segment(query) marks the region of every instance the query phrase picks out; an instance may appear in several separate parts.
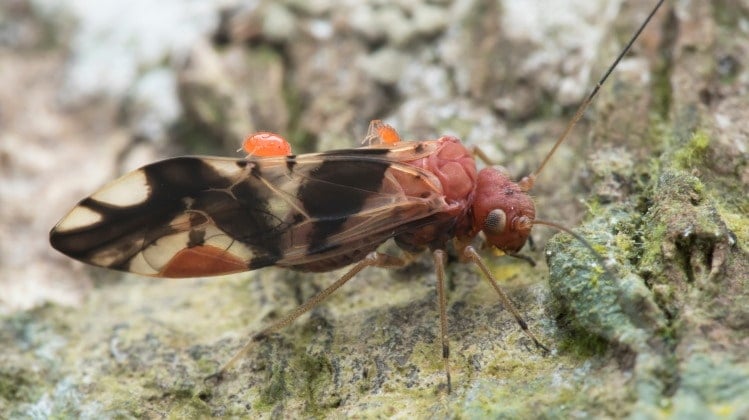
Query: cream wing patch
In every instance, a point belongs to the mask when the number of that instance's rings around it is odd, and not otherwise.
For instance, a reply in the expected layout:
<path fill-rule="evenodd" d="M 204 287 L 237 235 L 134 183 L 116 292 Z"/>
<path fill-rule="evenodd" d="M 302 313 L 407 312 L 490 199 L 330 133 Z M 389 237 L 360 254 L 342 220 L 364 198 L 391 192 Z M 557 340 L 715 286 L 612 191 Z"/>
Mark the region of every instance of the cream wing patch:
<path fill-rule="evenodd" d="M 55 230 L 59 232 L 65 232 L 97 224 L 103 220 L 103 216 L 101 214 L 86 207 L 80 206 L 76 206 L 55 226 Z"/>
<path fill-rule="evenodd" d="M 233 159 L 219 159 L 213 158 L 204 160 L 205 165 L 216 171 L 220 175 L 235 182 L 245 174 L 244 169 L 239 167 L 237 164 L 237 160 Z"/>
<path fill-rule="evenodd" d="M 106 185 L 91 196 L 94 200 L 114 206 L 123 207 L 133 206 L 144 203 L 149 197 L 151 191 L 147 181 L 146 174 L 143 170 L 136 170 Z"/>

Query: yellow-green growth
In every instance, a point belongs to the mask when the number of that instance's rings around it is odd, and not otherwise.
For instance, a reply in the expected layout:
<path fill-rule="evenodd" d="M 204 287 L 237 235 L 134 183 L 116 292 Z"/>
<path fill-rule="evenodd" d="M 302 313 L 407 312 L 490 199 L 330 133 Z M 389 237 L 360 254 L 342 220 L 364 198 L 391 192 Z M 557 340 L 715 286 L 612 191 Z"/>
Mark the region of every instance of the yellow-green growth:
<path fill-rule="evenodd" d="M 749 245 L 749 216 L 749 209 L 744 213 L 732 211 L 727 207 L 723 206 L 718 203 L 716 207 L 721 219 L 725 222 L 728 228 L 736 237 L 738 246 L 745 250 Z"/>
<path fill-rule="evenodd" d="M 687 170 L 703 163 L 710 143 L 710 138 L 706 132 L 697 129 L 685 146 L 676 151 L 673 159 L 675 166 L 681 169 Z"/>

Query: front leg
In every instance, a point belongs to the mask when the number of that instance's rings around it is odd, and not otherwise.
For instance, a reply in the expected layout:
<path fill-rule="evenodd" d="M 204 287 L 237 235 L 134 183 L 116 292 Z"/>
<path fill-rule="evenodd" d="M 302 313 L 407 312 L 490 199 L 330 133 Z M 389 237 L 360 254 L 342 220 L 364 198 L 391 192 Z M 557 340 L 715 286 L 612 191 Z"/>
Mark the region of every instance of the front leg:
<path fill-rule="evenodd" d="M 464 248 L 462 252 L 463 256 L 479 267 L 484 276 L 499 296 L 500 300 L 507 309 L 509 309 L 518 324 L 526 335 L 532 340 L 536 347 L 542 349 L 546 354 L 550 350 L 542 344 L 540 342 L 530 330 L 526 322 L 504 291 L 500 287 L 498 283 L 478 253 L 473 247 L 469 245 Z"/>

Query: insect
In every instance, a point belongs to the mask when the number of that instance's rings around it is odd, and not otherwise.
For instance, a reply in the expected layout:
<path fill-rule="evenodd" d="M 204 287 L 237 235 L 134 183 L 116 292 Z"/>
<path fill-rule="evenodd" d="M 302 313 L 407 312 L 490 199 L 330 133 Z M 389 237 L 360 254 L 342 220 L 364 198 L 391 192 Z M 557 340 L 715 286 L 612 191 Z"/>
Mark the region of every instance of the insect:
<path fill-rule="evenodd" d="M 535 218 L 535 206 L 529 194 L 539 173 L 581 117 L 599 89 L 662 4 L 661 0 L 581 105 L 537 170 L 516 182 L 499 166 L 477 170 L 475 155 L 483 155 L 464 146 L 456 137 L 444 136 L 434 140 L 402 141 L 396 130 L 378 120 L 372 122 L 362 147 L 295 156 L 282 137 L 264 131 L 249 137 L 243 147 L 250 155 L 244 159 L 212 157 L 179 157 L 149 164 L 108 184 L 76 205 L 49 233 L 52 246 L 68 256 L 92 265 L 157 277 L 190 277 L 220 275 L 274 266 L 303 271 L 320 272 L 352 266 L 342 277 L 281 319 L 251 337 L 246 345 L 211 378 L 218 379 L 258 341 L 286 326 L 318 304 L 366 267 L 398 268 L 407 263 L 405 259 L 376 251 L 389 238 L 408 253 L 430 250 L 435 265 L 439 303 L 440 335 L 447 389 L 451 389 L 444 271 L 447 243 L 452 241 L 461 261 L 475 263 L 525 333 L 539 349 L 545 350 L 501 288 L 472 243 L 481 235 L 489 245 L 514 256 L 525 244 L 534 225 L 552 225 L 583 239 L 561 226 Z"/>

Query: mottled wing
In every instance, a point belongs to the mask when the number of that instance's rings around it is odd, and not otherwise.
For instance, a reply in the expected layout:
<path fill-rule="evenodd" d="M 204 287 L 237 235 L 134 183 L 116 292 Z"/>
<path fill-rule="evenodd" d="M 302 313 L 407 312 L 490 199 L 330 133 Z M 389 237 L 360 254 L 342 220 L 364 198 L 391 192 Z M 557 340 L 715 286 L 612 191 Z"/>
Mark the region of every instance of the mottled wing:
<path fill-rule="evenodd" d="M 391 147 L 376 146 L 297 156 L 245 159 L 202 157 L 181 157 L 150 164 L 115 180 L 78 204 L 49 233 L 52 246 L 68 256 L 94 265 L 159 277 L 190 277 L 224 274 L 274 265 L 303 269 L 340 265 L 355 257 L 358 251 L 367 252 L 398 233 L 408 224 L 441 211 L 446 204 L 438 181 L 431 174 L 406 163 L 434 152 L 437 142 L 413 142 Z"/>

